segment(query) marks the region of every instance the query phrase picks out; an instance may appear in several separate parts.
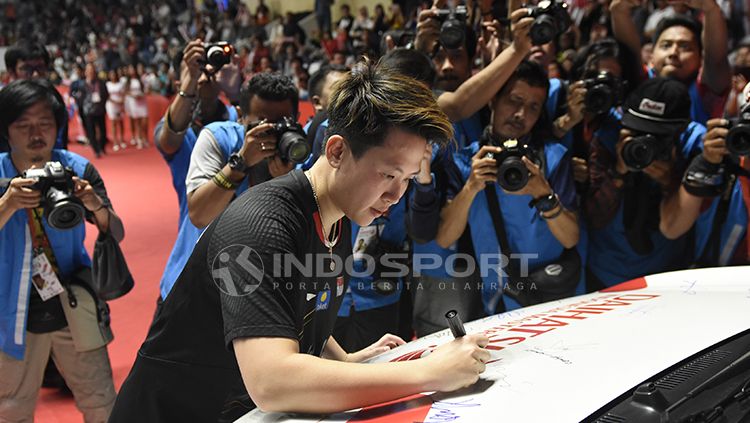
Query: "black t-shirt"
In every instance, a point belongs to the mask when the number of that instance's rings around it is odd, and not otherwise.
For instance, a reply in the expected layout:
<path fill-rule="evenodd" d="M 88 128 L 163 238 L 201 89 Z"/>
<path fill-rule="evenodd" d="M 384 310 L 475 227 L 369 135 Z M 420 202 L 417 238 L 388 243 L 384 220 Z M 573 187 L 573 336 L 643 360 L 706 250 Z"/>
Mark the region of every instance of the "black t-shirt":
<path fill-rule="evenodd" d="M 231 420 L 239 417 L 254 407 L 244 387 L 232 346 L 233 339 L 248 337 L 280 337 L 298 340 L 301 353 L 320 355 L 332 331 L 346 285 L 342 264 L 351 253 L 350 222 L 345 218 L 339 222 L 340 236 L 332 254 L 341 260 L 334 272 L 330 272 L 330 252 L 323 244 L 317 208 L 308 179 L 300 170 L 289 174 L 253 187 L 234 201 L 203 233 L 186 265 L 155 319 L 134 366 L 119 395 L 110 422 L 203 421 Z M 306 263 L 310 272 L 303 272 Z"/>

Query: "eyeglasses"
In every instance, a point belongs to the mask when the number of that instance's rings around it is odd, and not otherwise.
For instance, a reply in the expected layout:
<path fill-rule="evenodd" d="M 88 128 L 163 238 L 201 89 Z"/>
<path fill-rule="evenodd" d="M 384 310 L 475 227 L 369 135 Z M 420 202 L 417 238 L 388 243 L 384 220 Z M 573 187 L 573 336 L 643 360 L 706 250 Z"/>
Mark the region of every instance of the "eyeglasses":
<path fill-rule="evenodd" d="M 43 64 L 37 65 L 27 64 L 23 64 L 17 68 L 19 76 L 24 76 L 30 78 L 36 73 L 39 75 L 46 75 L 47 71 L 47 67 Z"/>

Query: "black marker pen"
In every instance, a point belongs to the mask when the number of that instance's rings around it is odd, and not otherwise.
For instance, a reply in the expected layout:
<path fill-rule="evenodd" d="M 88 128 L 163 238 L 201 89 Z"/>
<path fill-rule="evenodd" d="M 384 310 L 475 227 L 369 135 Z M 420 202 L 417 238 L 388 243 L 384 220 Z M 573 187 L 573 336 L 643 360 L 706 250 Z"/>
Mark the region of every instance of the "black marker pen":
<path fill-rule="evenodd" d="M 459 338 L 466 335 L 465 329 L 463 323 L 460 318 L 457 311 L 453 310 L 449 310 L 445 315 L 454 338 Z"/>

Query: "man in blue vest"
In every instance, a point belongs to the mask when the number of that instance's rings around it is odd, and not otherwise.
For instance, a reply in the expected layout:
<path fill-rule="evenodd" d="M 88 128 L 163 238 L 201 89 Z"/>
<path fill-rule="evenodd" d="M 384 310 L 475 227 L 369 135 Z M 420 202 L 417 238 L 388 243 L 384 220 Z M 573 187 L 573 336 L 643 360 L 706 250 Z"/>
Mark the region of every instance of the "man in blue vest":
<path fill-rule="evenodd" d="M 81 314 L 73 309 L 97 302 L 91 295 L 72 288 L 78 275 L 90 271 L 91 261 L 84 246 L 85 225 L 82 220 L 71 228 L 64 229 L 54 213 L 65 202 L 79 205 L 81 214 L 102 233 L 110 232 L 118 242 L 124 235 L 122 223 L 113 210 L 102 179 L 96 169 L 84 158 L 68 151 L 53 148 L 58 129 L 67 118 L 63 101 L 56 89 L 45 79 L 15 81 L 0 91 L 0 133 L 9 140 L 10 153 L 0 153 L 0 179 L 13 178 L 0 190 L 0 286 L 0 421 L 32 421 L 43 373 L 50 354 L 71 390 L 86 421 L 105 422 L 114 404 L 115 394 L 106 344 L 111 340 L 106 312 L 97 318 L 96 305 L 84 310 L 91 313 L 88 326 L 82 325 Z M 37 185 L 42 179 L 22 177 L 29 170 L 51 170 L 49 162 L 57 162 L 74 173 L 69 191 L 75 199 L 65 199 L 61 187 L 54 207 Z"/>
<path fill-rule="evenodd" d="M 286 173 L 290 170 L 291 164 L 285 163 L 279 158 L 275 147 L 276 135 L 268 132 L 272 125 L 262 121 L 275 122 L 284 117 L 293 117 L 296 121 L 298 102 L 297 91 L 290 79 L 279 74 L 257 74 L 242 87 L 240 95 L 240 107 L 243 114 L 239 122 L 224 121 L 212 123 L 205 127 L 196 140 L 186 177 L 186 186 L 188 213 L 180 231 L 160 284 L 161 298 L 166 298 L 189 257 L 202 230 L 234 199 L 249 187 Z M 266 165 L 265 158 L 271 159 Z"/>
<path fill-rule="evenodd" d="M 657 26 L 653 39 L 653 52 L 651 63 L 634 62 L 648 68 L 646 72 L 648 77 L 658 76 L 675 78 L 683 83 L 688 88 L 692 106 L 690 119 L 705 126 L 709 118 L 720 118 L 731 83 L 731 73 L 728 61 L 728 46 L 727 25 L 721 10 L 716 0 L 686 0 L 677 2 L 697 10 L 703 14 L 704 27 L 692 19 L 683 17 L 672 17 L 663 19 Z M 614 0 L 610 6 L 614 36 L 629 48 L 637 59 L 641 57 L 641 37 L 631 17 L 631 11 L 641 3 L 637 0 Z"/>
<path fill-rule="evenodd" d="M 572 249 L 578 243 L 579 231 L 576 209 L 576 197 L 568 151 L 559 143 L 545 141 L 550 123 L 543 117 L 549 84 L 545 71 L 536 63 L 524 61 L 515 70 L 493 101 L 492 122 L 481 138 L 455 154 L 457 172 L 453 186 L 461 186 L 460 191 L 448 193 L 449 202 L 443 207 L 436 242 L 444 248 L 458 241 L 460 251 L 464 253 L 472 252 L 481 276 L 479 284 L 484 312 L 490 314 L 509 309 L 517 308 L 522 304 L 502 293 L 507 282 L 497 270 L 497 265 L 504 266 L 501 254 L 511 259 L 521 254 L 530 270 L 541 268 L 560 258 L 565 249 Z M 505 150 L 526 144 L 533 154 L 525 154 L 520 158 L 529 181 L 519 189 L 508 192 L 498 186 L 499 163 L 495 158 Z M 503 251 L 501 236 L 495 229 L 496 223 L 504 226 L 510 251 Z M 501 217 L 492 216 L 490 201 L 499 202 Z"/>
<path fill-rule="evenodd" d="M 160 300 L 165 297 L 192 251 L 192 247 L 202 231 L 192 224 L 188 216 L 187 197 L 185 184 L 192 152 L 201 129 L 210 123 L 224 121 L 236 121 L 238 115 L 235 106 L 224 104 L 219 98 L 219 93 L 224 92 L 231 101 L 237 101 L 240 82 L 238 78 L 239 73 L 235 65 L 227 65 L 216 73 L 210 64 L 202 63 L 205 53 L 204 45 L 199 38 L 188 43 L 183 52 L 175 57 L 174 64 L 180 75 L 178 95 L 174 97 L 165 115 L 158 123 L 154 132 L 155 144 L 170 168 L 173 186 L 177 195 L 179 209 L 177 238 L 169 257 L 160 284 Z"/>
<path fill-rule="evenodd" d="M 684 235 L 695 223 L 695 263 L 700 266 L 747 265 L 750 261 L 750 243 L 747 229 L 750 216 L 750 162 L 745 151 L 739 150 L 732 144 L 732 148 L 727 148 L 727 137 L 737 144 L 738 139 L 735 133 L 730 138 L 729 122 L 724 119 L 713 119 L 708 121 L 708 126 L 703 143 L 703 152 L 692 160 L 686 172 L 679 193 L 664 207 L 675 217 L 664 234 L 672 239 Z"/>
<path fill-rule="evenodd" d="M 590 292 L 649 274 L 678 269 L 686 265 L 687 245 L 685 237 L 678 238 L 671 229 L 679 215 L 665 207 L 678 192 L 679 182 L 691 157 L 699 153 L 705 127 L 690 120 L 690 97 L 685 85 L 673 79 L 653 78 L 642 83 L 627 99 L 623 106 L 622 128 L 619 140 L 614 148 L 595 139 L 592 145 L 589 165 L 590 185 L 585 202 L 586 215 L 589 226 L 589 242 L 587 284 Z"/>

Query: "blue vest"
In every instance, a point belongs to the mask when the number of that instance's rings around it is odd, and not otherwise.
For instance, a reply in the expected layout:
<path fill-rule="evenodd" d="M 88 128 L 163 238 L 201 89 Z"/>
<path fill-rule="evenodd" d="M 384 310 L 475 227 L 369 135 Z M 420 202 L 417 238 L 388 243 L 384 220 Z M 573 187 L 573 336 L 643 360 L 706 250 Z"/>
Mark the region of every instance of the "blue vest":
<path fill-rule="evenodd" d="M 512 253 L 517 254 L 537 254 L 528 259 L 529 270 L 532 270 L 551 262 L 560 256 L 564 248 L 550 230 L 546 222 L 540 218 L 536 209 L 527 206 L 532 197 L 528 195 L 514 195 L 505 193 L 497 184 L 493 184 L 498 197 L 505 228 Z M 499 255 L 505 253 L 501 251 L 495 231 L 486 196 L 482 191 L 475 198 L 469 210 L 468 224 L 476 258 L 482 279 L 482 299 L 485 311 L 489 315 L 494 314 L 499 300 L 503 298 L 507 311 L 521 306 L 511 299 L 502 296 L 502 287 L 505 282 L 497 270 L 500 263 Z M 551 142 L 544 145 L 545 160 L 545 174 L 550 180 L 567 151 L 561 143 Z M 478 141 L 459 151 L 454 157 L 464 181 L 468 180 L 471 169 L 471 159 L 481 147 Z"/>
<path fill-rule="evenodd" d="M 179 149 L 173 154 L 168 156 L 159 150 L 169 167 L 172 177 L 172 183 L 178 198 L 179 212 L 178 229 L 182 227 L 183 223 L 187 220 L 188 209 L 187 204 L 186 181 L 187 175 L 189 168 L 191 155 L 198 136 L 190 125 L 187 130 Z M 231 106 L 226 106 L 230 122 L 236 122 L 238 117 L 235 107 Z M 154 139 L 158 139 L 161 131 L 164 127 L 164 117 L 158 123 L 154 131 Z"/>
<path fill-rule="evenodd" d="M 472 142 L 480 138 L 484 129 L 478 112 L 458 122 L 453 123 L 455 137 L 454 138 L 459 149 L 464 148 Z M 449 146 L 453 149 L 453 143 Z"/>
<path fill-rule="evenodd" d="M 748 225 L 748 216 L 747 205 L 744 200 L 742 190 L 743 179 L 738 179 L 733 188 L 729 202 L 726 219 L 720 226 L 719 250 L 713 253 L 718 254 L 718 265 L 723 266 L 729 265 L 740 242 L 744 239 Z M 702 213 L 696 221 L 695 226 L 695 257 L 700 259 L 706 247 L 713 228 L 713 222 L 721 199 L 717 198 L 712 201 L 711 207 Z"/>
<path fill-rule="evenodd" d="M 349 288 L 344 297 L 337 316 L 345 317 L 349 316 L 351 307 L 354 306 L 356 311 L 363 311 L 387 306 L 397 302 L 402 291 L 403 278 L 398 278 L 397 288 L 393 293 L 386 295 L 381 294 L 372 289 L 373 276 L 356 276 L 352 275 L 348 284 Z M 383 225 L 382 230 L 379 234 L 381 239 L 395 246 L 402 246 L 406 240 L 405 213 L 405 205 L 406 199 L 402 197 L 400 201 L 390 208 L 388 217 L 379 217 L 369 225 L 377 229 L 379 225 Z M 360 275 L 366 273 L 367 265 L 365 260 L 355 260 L 353 264 L 354 275 Z M 352 245 L 356 247 L 356 242 L 360 227 L 355 223 L 351 221 L 352 229 L 351 233 L 352 239 Z M 398 270 L 388 268 L 389 273 Z"/>
<path fill-rule="evenodd" d="M 649 255 L 640 255 L 633 250 L 627 239 L 623 219 L 624 202 L 620 201 L 617 214 L 609 224 L 600 230 L 591 229 L 589 236 L 590 247 L 588 254 L 588 263 L 589 268 L 605 286 L 612 286 L 631 279 L 668 270 L 671 265 L 683 257 L 685 253 L 685 237 L 675 240 L 668 240 L 658 230 L 653 232 L 650 237 L 654 247 Z M 691 122 L 685 132 L 681 135 L 678 153 L 686 159 L 700 152 L 702 145 L 702 140 L 706 130 L 703 126 L 695 122 Z M 658 213 L 658 209 L 653 212 Z"/>
<path fill-rule="evenodd" d="M 32 244 L 26 209 L 22 209 L 15 212 L 0 232 L 0 282 L 0 322 L 0 348 L 7 354 L 19 360 L 24 358 L 27 314 L 31 290 Z M 91 261 L 84 247 L 85 231 L 84 222 L 69 230 L 52 229 L 44 218 L 43 225 L 55 256 L 60 272 L 59 277 L 63 279 L 81 267 L 91 267 Z M 59 161 L 65 166 L 70 166 L 79 177 L 83 177 L 88 160 L 67 150 L 54 149 L 52 153 L 52 161 Z M 11 161 L 9 153 L 1 153 L 0 158 L 0 178 L 11 178 L 16 176 L 17 172 Z M 2 189 L 0 195 L 6 190 Z"/>
<path fill-rule="evenodd" d="M 182 220 L 178 235 L 165 267 L 160 283 L 160 291 L 162 299 L 166 298 L 183 269 L 188 260 L 199 237 L 203 230 L 194 226 L 186 213 Z M 234 122 L 224 121 L 222 122 L 215 122 L 205 126 L 203 130 L 208 130 L 213 134 L 222 152 L 222 159 L 225 164 L 230 155 L 240 149 L 244 141 L 245 130 L 243 126 Z M 249 188 L 247 177 L 234 192 L 238 196 Z"/>

